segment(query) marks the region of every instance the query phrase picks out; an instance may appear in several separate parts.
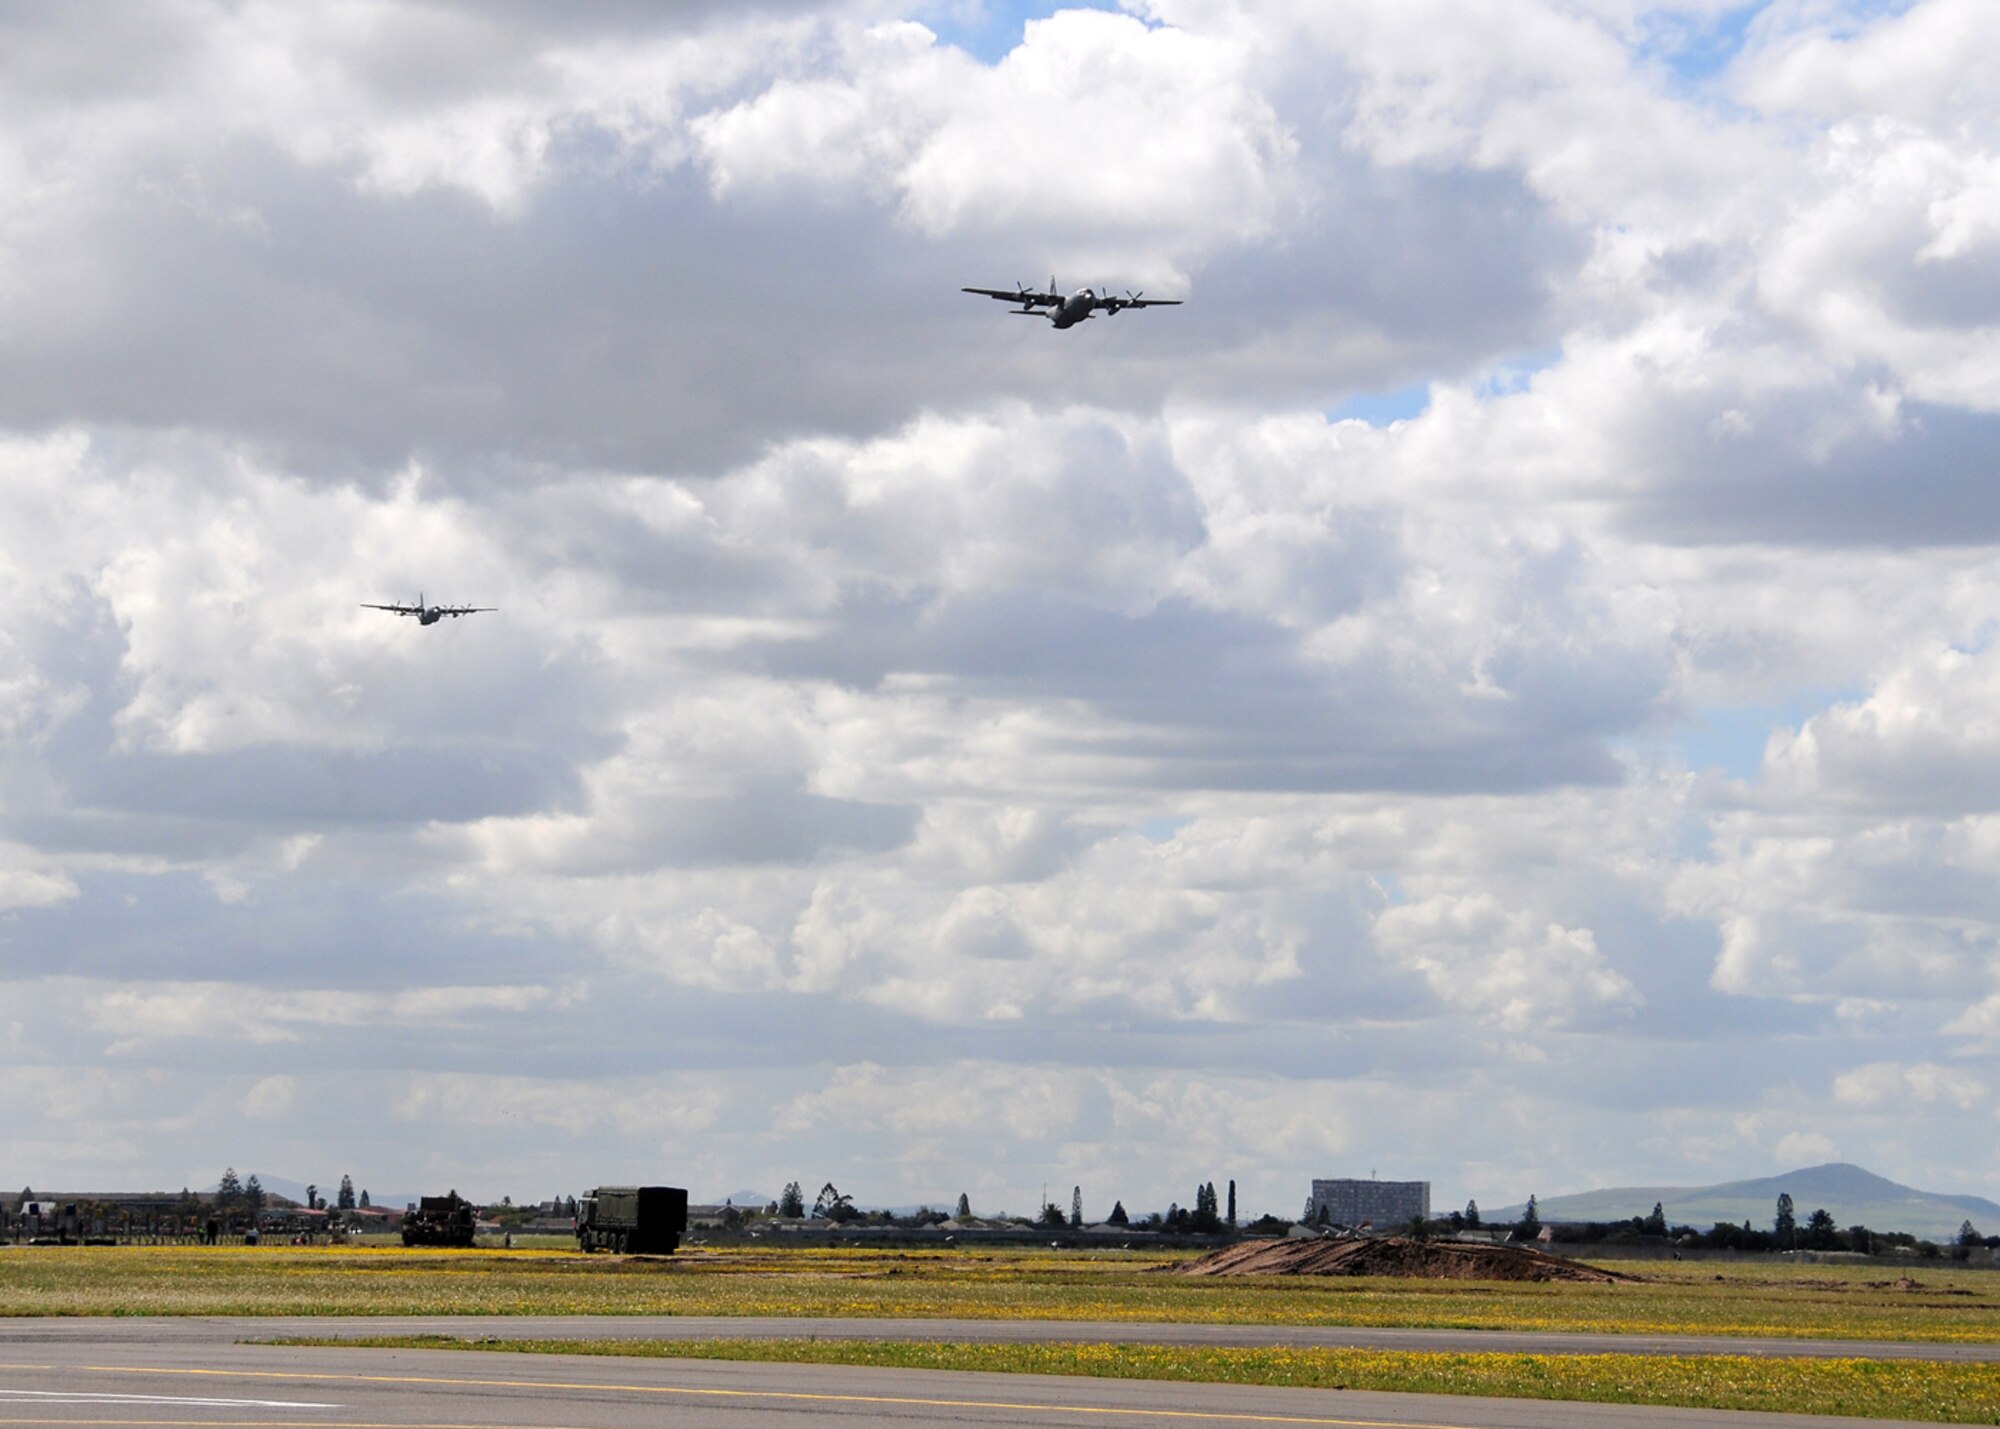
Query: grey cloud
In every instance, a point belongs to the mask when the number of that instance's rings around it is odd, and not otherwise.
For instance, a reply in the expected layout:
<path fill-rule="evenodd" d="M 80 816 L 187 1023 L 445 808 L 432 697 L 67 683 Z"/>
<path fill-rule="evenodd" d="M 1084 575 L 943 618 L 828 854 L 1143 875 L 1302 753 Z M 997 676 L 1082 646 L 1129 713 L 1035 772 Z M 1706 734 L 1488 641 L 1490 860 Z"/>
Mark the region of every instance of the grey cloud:
<path fill-rule="evenodd" d="M 265 444 L 296 469 L 367 479 L 422 453 L 456 486 L 531 479 L 562 466 L 709 474 L 791 434 L 881 432 L 921 410 L 1001 397 L 1146 408 L 1171 395 L 1327 402 L 1548 341 L 1554 286 L 1580 257 L 1580 243 L 1509 175 L 1397 173 L 1363 166 L 1322 132 L 1311 165 L 1326 190 L 1280 238 L 1229 249 L 1198 265 L 1185 308 L 1106 319 L 1057 335 L 957 292 L 960 285 L 1040 281 L 1046 258 L 1033 235 L 962 234 L 941 242 L 917 238 L 879 209 L 800 195 L 714 201 L 694 171 L 653 172 L 614 152 L 606 138 L 579 130 L 558 136 L 542 183 L 518 218 L 500 220 L 466 196 L 429 192 L 399 198 L 357 193 L 341 171 L 307 168 L 249 138 L 210 153 L 178 153 L 165 142 L 128 160 L 127 197 L 107 210 L 60 217 L 29 256 L 43 275 L 0 347 L 0 421 L 27 429 L 69 422 L 222 429 Z M 1116 272 L 1060 275 L 1064 283 L 1127 283 Z"/>
<path fill-rule="evenodd" d="M 461 822 L 502 815 L 575 809 L 581 803 L 581 786 L 571 759 L 556 751 L 407 746 L 383 751 L 354 752 L 285 745 L 266 745 L 217 753 L 113 754 L 75 778 L 72 792 L 77 808 L 175 815 L 188 818 L 287 824 Z"/>
<path fill-rule="evenodd" d="M 1383 959 L 1373 948 L 1370 916 L 1379 897 L 1350 887 L 1345 890 L 1298 890 L 1292 894 L 1289 909 L 1311 930 L 1298 955 L 1300 976 L 1242 990 L 1237 995 L 1244 1016 L 1256 1025 L 1297 1023 L 1320 1028 L 1326 1043 L 1346 1044 L 1371 1023 L 1406 1026 L 1433 1020 L 1445 1010 L 1421 975 Z"/>
<path fill-rule="evenodd" d="M 1985 813 L 2000 808 L 2000 771 L 1993 768 L 1990 744 L 1975 741 L 1964 744 L 1935 739 L 1912 739 L 1902 743 L 1822 717 L 1808 722 L 1806 728 L 1817 740 L 1817 778 L 1829 805 L 1892 817 L 1917 812 L 1937 819 Z M 1913 896 L 1917 886 L 1937 900 L 1940 909 L 1966 909 L 1970 890 L 1952 882 L 1953 872 L 1940 868 L 1920 872 L 1913 868 L 1895 871 L 1911 880 L 1901 898 Z"/>
<path fill-rule="evenodd" d="M 681 798 L 642 798 L 619 805 L 613 824 L 634 830 L 622 838 L 615 828 L 601 830 L 583 847 L 558 861 L 560 871 L 570 874 L 594 874 L 669 866 L 699 867 L 723 864 L 806 863 L 834 852 L 879 854 L 904 846 L 915 832 L 919 809 L 909 806 L 831 798 L 804 791 L 794 779 L 752 776 L 725 795 Z"/>
<path fill-rule="evenodd" d="M 1989 496 L 1993 473 L 2000 468 L 2000 416 L 1916 403 L 1905 405 L 1901 429 L 1893 434 L 1853 429 L 1853 414 L 1868 401 L 1863 392 L 1844 386 L 1782 405 L 1749 403 L 1747 432 L 1732 431 L 1726 417 L 1734 398 L 1665 402 L 1647 430 L 1631 434 L 1636 459 L 1654 474 L 1649 488 L 1619 518 L 1633 536 L 1693 545 L 1756 541 L 1829 546 L 1966 546 L 1988 544 L 2000 537 L 2000 505 Z M 1821 460 L 1812 455 L 1827 425 L 1847 429 Z"/>
<path fill-rule="evenodd" d="M 1858 912 L 1939 921 L 1962 920 L 1991 927 L 2000 924 L 2000 892 L 1986 867 L 1949 862 L 1931 829 L 1911 836 L 1907 856 L 1892 863 L 1853 860 L 1842 869 L 1843 903 Z M 1954 933 L 1954 941 L 1965 936 Z"/>
<path fill-rule="evenodd" d="M 2000 266 L 1993 263 L 1990 250 L 1976 249 L 1944 259 L 1904 264 L 1885 275 L 1881 286 L 1897 315 L 1910 324 L 1954 330 L 1989 328 L 2000 323 Z"/>
<path fill-rule="evenodd" d="M 783 552 L 742 542 L 720 541 L 707 529 L 662 530 L 582 489 L 557 486 L 538 491 L 508 510 L 510 542 L 545 570 L 590 572 L 615 586 L 621 610 L 742 615 L 752 611 L 792 611 L 805 573 Z"/>
<path fill-rule="evenodd" d="M 128 101 L 164 90 L 200 55 L 201 36 L 175 8 L 139 0 L 110 0 L 92 6 L 13 4 L 0 11 L 0 74 L 5 74 L 5 93 L 14 100 L 81 104 Z"/>
<path fill-rule="evenodd" d="M 396 667 L 374 666 L 350 712 L 356 723 L 381 723 L 399 733 L 394 745 L 372 749 L 327 748 L 308 742 L 267 742 L 222 751 L 177 753 L 121 748 L 112 721 L 132 689 L 123 664 L 127 639 L 94 598 L 57 602 L 48 620 L 25 628 L 27 644 L 53 652 L 48 667 L 88 696 L 0 765 L 11 795 L 0 822 L 11 835 L 61 851 L 145 852 L 173 858 L 204 857 L 237 850 L 259 834 L 328 825 L 409 825 L 578 808 L 582 800 L 580 765 L 611 751 L 614 737 L 590 727 L 603 716 L 594 666 L 573 650 L 539 660 L 523 640 L 503 634 L 480 646 L 486 658 L 472 665 Z"/>
<path fill-rule="evenodd" d="M 57 976 L 104 980 L 108 988 L 127 981 L 242 983 L 246 1000 L 256 998 L 255 989 L 389 992 L 413 986 L 520 984 L 558 981 L 578 970 L 578 947 L 554 935 L 506 936 L 469 929 L 459 904 L 429 895 L 397 891 L 315 871 L 254 877 L 239 900 L 224 902 L 207 880 L 192 872 L 85 874 L 79 898 L 48 907 L 15 910 L 0 922 L 0 961 L 9 977 Z"/>
<path fill-rule="evenodd" d="M 809 14 L 834 9 L 826 0 L 676 0 L 665 6 L 657 0 L 482 0 L 475 6 L 462 7 L 482 17 L 503 17 L 511 29 L 573 40 L 585 37 L 617 38 L 625 35 L 695 31 L 721 17 L 733 18 Z"/>
<path fill-rule="evenodd" d="M 1497 357 L 1544 347 L 1561 331 L 1561 287 L 1586 254 L 1583 239 L 1509 174 L 1376 169 L 1347 158 L 1318 168 L 1314 209 L 1269 244 L 1243 245 L 1220 254 L 1198 272 L 1190 305 L 1148 332 L 1139 360 L 1182 369 L 1177 385 L 1192 391 L 1259 402 L 1322 402 L 1330 406 L 1350 392 L 1392 389 L 1426 376 L 1471 370 Z"/>
<path fill-rule="evenodd" d="M 1642 722 L 1664 676 L 1656 658 L 1614 651 L 1584 657 L 1560 648 L 1519 647 L 1501 662 L 1510 680 L 1507 700 L 1469 698 L 1438 675 L 1401 669 L 1379 652 L 1331 669 L 1303 657 L 1295 634 L 1267 622 L 1171 602 L 1131 616 L 1032 591 L 949 599 L 928 605 L 855 593 L 841 631 L 814 642 L 767 645 L 762 656 L 771 673 L 871 686 L 895 671 L 947 674 L 964 693 L 993 697 L 1085 699 L 1110 719 L 1138 724 L 1140 731 L 1075 735 L 1076 749 L 1130 762 L 1132 778 L 1167 787 L 1444 791 L 1517 790 L 1566 783 L 1607 783 L 1621 777 L 1602 740 Z"/>
<path fill-rule="evenodd" d="M 128 208 L 64 239 L 91 262 L 51 265 L 32 310 L 0 348 L 0 420 L 26 429 L 70 421 L 202 426 L 238 432 L 270 446 L 287 465 L 349 477 L 391 472 L 416 452 L 458 487 L 537 478 L 551 466 L 677 473 L 716 471 L 791 433 L 876 431 L 913 413 L 929 392 L 959 396 L 978 359 L 943 360 L 938 329 L 965 271 L 883 223 L 814 208 L 717 207 L 686 171 L 643 180 L 588 165 L 549 184 L 517 222 L 500 222 L 464 197 L 431 193 L 393 200 L 356 194 L 334 173 L 301 171 L 276 154 L 245 144 L 218 160 L 207 177 L 217 206 L 256 212 L 255 226 L 222 227 L 187 211 Z M 119 316 L 109 325 L 81 316 L 109 309 Z"/>
<path fill-rule="evenodd" d="M 520 0 L 484 0 L 477 4 L 431 1 L 382 10 L 344 33 L 345 47 L 304 56 L 310 64 L 337 64 L 374 98 L 406 103 L 436 102 L 490 90 L 510 81 L 530 81 L 542 51 L 552 46 L 697 34 L 717 22 L 806 15 L 831 9 L 824 0 Z M 164 92 L 203 61 L 220 22 L 239 20 L 241 7 L 163 5 L 146 0 L 103 0 L 88 6 L 22 3 L 0 10 L 0 67 L 12 96 L 38 96 L 72 103 L 118 101 Z"/>

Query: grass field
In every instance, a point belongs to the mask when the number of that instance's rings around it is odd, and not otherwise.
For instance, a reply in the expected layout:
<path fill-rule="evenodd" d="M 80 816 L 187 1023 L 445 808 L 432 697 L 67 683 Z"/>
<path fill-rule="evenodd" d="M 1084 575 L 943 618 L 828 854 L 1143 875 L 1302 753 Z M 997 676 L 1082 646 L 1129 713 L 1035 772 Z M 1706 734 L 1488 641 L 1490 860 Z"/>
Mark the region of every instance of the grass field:
<path fill-rule="evenodd" d="M 1952 1423 L 2000 1423 L 2000 1365 L 1893 1361 L 1608 1355 L 1438 1354 L 1318 1349 L 1253 1349 L 1127 1345 L 909 1343 L 882 1341 L 552 1341 L 388 1336 L 339 1344 L 543 1353 L 748 1360 L 1450 1394 L 1902 1419 Z"/>
<path fill-rule="evenodd" d="M 547 1251 L 429 1251 L 382 1248 L 10 1248 L 0 1249 L 0 1315 L 196 1315 L 613 1314 L 1034 1319 L 1674 1333 L 1945 1342 L 2000 1340 L 2000 1272 L 1940 1269 L 1908 1271 L 1909 1288 L 1897 1288 L 1900 1271 L 1862 1267 L 1797 1267 L 1684 1262 L 1646 1263 L 1644 1282 L 1606 1285 L 1546 1285 L 1374 1279 L 1176 1277 L 1151 1272 L 1177 1255 L 1135 1252 L 810 1250 L 682 1252 L 667 1260 L 626 1260 Z"/>

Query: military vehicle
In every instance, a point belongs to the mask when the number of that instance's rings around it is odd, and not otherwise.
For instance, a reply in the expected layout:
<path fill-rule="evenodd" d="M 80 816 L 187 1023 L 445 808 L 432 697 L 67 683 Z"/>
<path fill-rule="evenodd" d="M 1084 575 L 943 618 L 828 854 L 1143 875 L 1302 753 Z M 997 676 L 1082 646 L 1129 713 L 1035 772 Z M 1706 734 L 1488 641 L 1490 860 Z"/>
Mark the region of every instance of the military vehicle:
<path fill-rule="evenodd" d="M 473 1206 L 453 1190 L 443 1197 L 425 1196 L 406 1212 L 402 1226 L 402 1238 L 405 1246 L 471 1247 L 474 1243 L 475 1215 Z"/>
<path fill-rule="evenodd" d="M 611 1186 L 597 1188 L 577 1202 L 576 1231 L 580 1248 L 586 1252 L 603 1249 L 618 1253 L 643 1254 L 672 1254 L 687 1226 L 688 1193 L 684 1188 L 661 1186 Z"/>

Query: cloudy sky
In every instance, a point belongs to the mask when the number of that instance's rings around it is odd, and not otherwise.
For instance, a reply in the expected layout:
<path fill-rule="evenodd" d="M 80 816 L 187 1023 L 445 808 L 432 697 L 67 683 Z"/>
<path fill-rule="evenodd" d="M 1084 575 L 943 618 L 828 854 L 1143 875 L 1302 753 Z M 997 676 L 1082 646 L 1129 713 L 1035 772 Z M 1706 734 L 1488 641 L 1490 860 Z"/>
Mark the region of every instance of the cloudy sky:
<path fill-rule="evenodd" d="M 948 1200 L 1031 1213 L 1041 1192 L 1150 1209 L 1234 1177 L 1246 1212 L 1299 1207 L 1314 1174 L 1429 1178 L 1440 1208 L 1623 1183 L 1706 1183 L 1840 1158 L 1928 1188 L 1992 1193 L 2000 1171 L 2000 90 L 2000 9 L 1986 0 L 1134 0 L 1093 8 L 956 0 L 740 3 L 160 0 L 88 6 L 0 5 L 0 1041 L 10 1182 L 52 1187 L 211 1185 L 225 1164 L 302 1181 L 539 1197 L 632 1178 L 685 1183 L 700 1197 L 832 1180 L 865 1204 Z M 957 290 L 1050 279 L 1187 300 L 1058 332 Z M 359 606 L 419 594 L 500 610 L 427 629 Z"/>

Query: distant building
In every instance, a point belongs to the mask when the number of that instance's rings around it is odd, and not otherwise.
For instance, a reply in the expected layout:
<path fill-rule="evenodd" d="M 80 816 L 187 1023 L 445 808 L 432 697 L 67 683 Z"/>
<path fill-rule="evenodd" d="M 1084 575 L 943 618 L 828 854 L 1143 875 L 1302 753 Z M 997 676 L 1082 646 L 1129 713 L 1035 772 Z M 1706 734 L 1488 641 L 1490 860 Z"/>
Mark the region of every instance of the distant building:
<path fill-rule="evenodd" d="M 1384 1181 L 1369 1179 L 1315 1179 L 1312 1183 L 1311 1220 L 1346 1226 L 1370 1224 L 1379 1229 L 1406 1224 L 1414 1218 L 1430 1219 L 1430 1183 L 1426 1181 Z"/>

